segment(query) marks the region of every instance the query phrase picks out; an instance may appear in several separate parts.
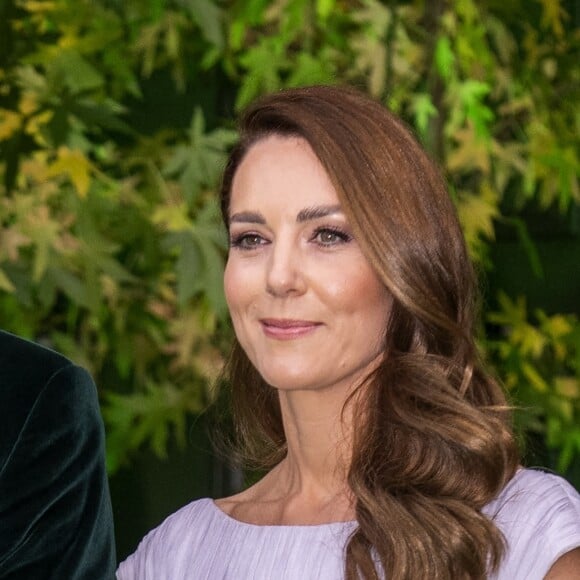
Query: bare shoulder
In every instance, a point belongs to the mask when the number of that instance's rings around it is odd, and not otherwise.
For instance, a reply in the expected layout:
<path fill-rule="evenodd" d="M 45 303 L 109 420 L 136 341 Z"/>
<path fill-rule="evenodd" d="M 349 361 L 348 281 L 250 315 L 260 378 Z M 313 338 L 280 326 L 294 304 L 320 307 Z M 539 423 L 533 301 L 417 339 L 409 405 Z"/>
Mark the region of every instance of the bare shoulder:
<path fill-rule="evenodd" d="M 580 546 L 568 552 L 559 558 L 550 569 L 548 573 L 545 577 L 545 580 L 577 580 L 580 576 Z"/>

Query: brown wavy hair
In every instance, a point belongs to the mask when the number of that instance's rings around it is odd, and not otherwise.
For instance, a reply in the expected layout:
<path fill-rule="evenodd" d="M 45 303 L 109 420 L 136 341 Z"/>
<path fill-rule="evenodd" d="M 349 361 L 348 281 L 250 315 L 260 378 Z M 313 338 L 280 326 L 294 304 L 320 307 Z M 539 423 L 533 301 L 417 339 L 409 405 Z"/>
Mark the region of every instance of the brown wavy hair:
<path fill-rule="evenodd" d="M 233 150 L 224 173 L 220 204 L 226 227 L 232 181 L 242 158 L 254 143 L 272 134 L 305 138 L 328 173 L 361 248 L 393 298 L 382 363 L 348 401 L 354 407 L 355 435 L 347 480 L 354 496 L 358 526 L 346 546 L 346 578 L 379 579 L 381 568 L 390 579 L 444 579 L 483 578 L 498 567 L 505 548 L 499 529 L 480 511 L 508 482 L 517 469 L 518 455 L 510 425 L 510 414 L 502 388 L 482 367 L 473 341 L 478 288 L 456 213 L 440 173 L 404 124 L 383 106 L 352 88 L 320 86 L 282 91 L 262 98 L 247 109 L 240 122 L 240 141 Z M 236 434 L 246 456 L 263 467 L 272 467 L 286 456 L 286 445 L 277 391 L 264 382 L 236 341 L 226 369 Z"/>

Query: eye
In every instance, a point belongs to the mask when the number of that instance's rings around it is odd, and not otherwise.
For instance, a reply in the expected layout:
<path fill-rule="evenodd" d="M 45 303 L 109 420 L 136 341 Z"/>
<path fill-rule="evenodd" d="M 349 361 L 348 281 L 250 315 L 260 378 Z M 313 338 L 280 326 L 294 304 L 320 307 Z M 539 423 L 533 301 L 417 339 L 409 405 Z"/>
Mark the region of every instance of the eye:
<path fill-rule="evenodd" d="M 323 246 L 332 246 L 340 244 L 347 243 L 352 240 L 352 236 L 341 230 L 336 228 L 322 227 L 324 228 L 319 228 L 315 231 L 312 239 L 320 245 Z"/>
<path fill-rule="evenodd" d="M 235 248 L 246 250 L 250 250 L 262 245 L 266 244 L 268 242 L 262 236 L 256 233 L 244 233 L 237 235 L 230 237 L 230 247 Z"/>

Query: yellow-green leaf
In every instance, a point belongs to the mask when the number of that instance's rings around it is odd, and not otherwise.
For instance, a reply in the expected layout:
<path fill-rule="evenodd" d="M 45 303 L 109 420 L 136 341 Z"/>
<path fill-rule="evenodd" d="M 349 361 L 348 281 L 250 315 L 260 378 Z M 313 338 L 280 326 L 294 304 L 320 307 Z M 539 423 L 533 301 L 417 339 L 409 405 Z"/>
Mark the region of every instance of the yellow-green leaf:
<path fill-rule="evenodd" d="M 0 142 L 11 138 L 19 129 L 21 125 L 21 115 L 12 111 L 4 109 L 0 109 Z"/>
<path fill-rule="evenodd" d="M 528 363 L 524 363 L 522 366 L 522 371 L 524 375 L 534 389 L 539 392 L 544 393 L 548 391 L 548 386 L 546 382 L 536 369 L 532 365 Z"/>
<path fill-rule="evenodd" d="M 160 225 L 169 231 L 180 231 L 188 229 L 192 226 L 191 221 L 188 216 L 187 204 L 184 202 L 179 204 L 162 206 L 157 208 L 152 215 L 151 220 L 154 224 Z"/>
<path fill-rule="evenodd" d="M 11 281 L 8 277 L 3 270 L 0 269 L 0 290 L 3 290 L 10 293 L 14 292 L 15 288 Z"/>
<path fill-rule="evenodd" d="M 556 377 L 555 382 L 555 389 L 557 394 L 570 399 L 578 399 L 580 396 L 580 383 L 577 378 L 571 377 Z"/>
<path fill-rule="evenodd" d="M 91 164 L 81 151 L 77 150 L 72 150 L 64 146 L 59 148 L 57 160 L 49 167 L 48 176 L 55 176 L 63 173 L 67 175 L 81 198 L 85 198 L 88 192 L 91 181 Z"/>

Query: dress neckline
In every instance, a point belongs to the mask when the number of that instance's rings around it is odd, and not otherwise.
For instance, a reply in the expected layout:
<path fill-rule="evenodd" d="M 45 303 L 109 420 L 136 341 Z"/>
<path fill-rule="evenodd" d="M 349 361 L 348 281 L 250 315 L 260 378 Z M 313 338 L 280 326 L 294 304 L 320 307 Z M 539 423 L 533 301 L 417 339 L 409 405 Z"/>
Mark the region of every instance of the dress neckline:
<path fill-rule="evenodd" d="M 335 529 L 353 527 L 357 525 L 356 520 L 352 520 L 333 522 L 318 524 L 256 524 L 242 521 L 237 519 L 220 509 L 213 498 L 207 498 L 207 501 L 212 511 L 216 513 L 218 517 L 233 524 L 240 526 L 245 526 L 250 528 L 267 529 L 303 529 L 307 530 L 324 529 Z"/>

